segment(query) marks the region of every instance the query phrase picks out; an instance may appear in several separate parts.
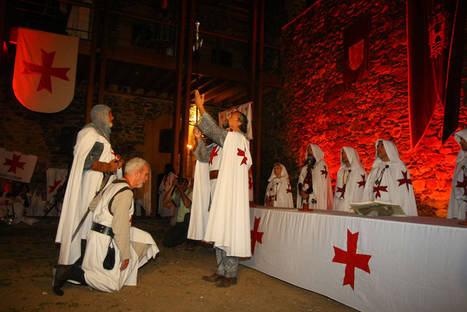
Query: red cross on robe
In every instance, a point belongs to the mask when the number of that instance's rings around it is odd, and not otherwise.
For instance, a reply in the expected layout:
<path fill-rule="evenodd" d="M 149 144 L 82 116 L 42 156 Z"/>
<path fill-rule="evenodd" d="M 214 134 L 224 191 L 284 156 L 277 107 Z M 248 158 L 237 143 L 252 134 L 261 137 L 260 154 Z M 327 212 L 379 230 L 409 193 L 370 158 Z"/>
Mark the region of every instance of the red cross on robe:
<path fill-rule="evenodd" d="M 357 181 L 359 189 L 361 187 L 365 187 L 366 181 L 365 174 L 362 174 L 361 176 L 362 180 L 361 181 Z"/>
<path fill-rule="evenodd" d="M 247 158 L 245 154 L 245 151 L 239 148 L 237 148 L 238 152 L 237 151 L 237 155 L 243 157 L 242 162 L 241 160 L 240 166 L 244 164 L 246 165 L 247 163 Z"/>
<path fill-rule="evenodd" d="M 211 151 L 209 163 L 209 165 L 212 165 L 213 160 L 217 155 L 218 157 L 218 146 L 214 146 L 212 150 Z"/>
<path fill-rule="evenodd" d="M 261 218 L 256 218 L 255 216 L 254 225 L 254 229 L 250 231 L 251 239 L 251 253 L 254 254 L 255 246 L 256 242 L 259 242 L 261 245 L 262 243 L 262 238 L 264 234 L 264 232 L 258 232 L 259 224 L 261 220 Z"/>
<path fill-rule="evenodd" d="M 399 182 L 399 186 L 406 184 L 407 190 L 409 190 L 409 184 L 412 184 L 412 180 L 408 178 L 408 171 L 401 171 L 403 177 L 404 178 L 396 180 Z"/>
<path fill-rule="evenodd" d="M 321 170 L 321 174 L 325 176 L 326 178 L 328 174 L 327 168 L 325 166 L 324 169 Z"/>
<path fill-rule="evenodd" d="M 338 197 L 341 199 L 344 199 L 345 189 L 346 191 L 346 185 L 344 184 L 342 188 L 337 186 L 337 188 L 336 192 L 340 192 L 342 194 Z"/>
<path fill-rule="evenodd" d="M 388 186 L 375 186 L 373 187 L 373 191 L 375 194 L 375 198 L 381 198 L 381 193 L 379 192 L 388 192 L 387 187 Z"/>
<path fill-rule="evenodd" d="M 71 68 L 64 68 L 52 67 L 53 62 L 55 55 L 55 51 L 48 53 L 41 49 L 42 66 L 24 61 L 23 60 L 24 66 L 23 74 L 40 74 L 41 76 L 37 91 L 45 89 L 50 93 L 52 93 L 51 77 L 56 77 L 63 80 L 68 81 L 67 73 Z"/>
<path fill-rule="evenodd" d="M 10 166 L 8 170 L 8 172 L 13 172 L 15 175 L 16 173 L 16 169 L 19 168 L 24 170 L 24 166 L 26 163 L 27 162 L 22 162 L 20 161 L 21 155 L 19 154 L 13 154 L 13 155 L 12 159 L 9 159 L 5 158 L 4 166 Z"/>
<path fill-rule="evenodd" d="M 357 246 L 359 231 L 353 234 L 347 229 L 347 252 L 333 245 L 335 255 L 332 261 L 333 262 L 345 264 L 345 274 L 343 282 L 343 286 L 350 285 L 354 291 L 355 272 L 355 268 L 360 269 L 370 274 L 369 261 L 372 255 L 358 254 L 357 251 Z"/>

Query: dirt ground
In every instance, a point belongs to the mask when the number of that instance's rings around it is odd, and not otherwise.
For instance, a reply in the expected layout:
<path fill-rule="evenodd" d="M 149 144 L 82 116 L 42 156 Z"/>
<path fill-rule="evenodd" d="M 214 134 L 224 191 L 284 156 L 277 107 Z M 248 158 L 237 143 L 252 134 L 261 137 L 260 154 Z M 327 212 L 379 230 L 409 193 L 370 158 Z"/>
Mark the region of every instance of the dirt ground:
<path fill-rule="evenodd" d="M 144 311 L 187 311 L 191 312 L 222 311 L 355 311 L 348 307 L 321 295 L 299 288 L 240 265 L 239 280 L 238 285 L 222 289 L 202 280 L 200 276 L 212 273 L 215 268 L 215 257 L 212 248 L 197 246 L 194 251 L 186 250 L 184 245 L 174 248 L 163 248 L 161 241 L 168 226 L 163 220 L 149 219 L 135 219 L 134 225 L 151 233 L 155 238 L 160 250 L 158 256 L 140 269 L 138 276 L 138 285 L 134 287 L 125 287 L 119 292 L 112 294 L 104 293 L 82 286 L 69 285 L 64 287 L 65 295 L 61 297 L 55 295 L 51 290 L 52 268 L 57 259 L 58 249 L 54 241 L 58 218 L 43 219 L 33 226 L 22 224 L 11 226 L 0 223 L 0 311 Z"/>

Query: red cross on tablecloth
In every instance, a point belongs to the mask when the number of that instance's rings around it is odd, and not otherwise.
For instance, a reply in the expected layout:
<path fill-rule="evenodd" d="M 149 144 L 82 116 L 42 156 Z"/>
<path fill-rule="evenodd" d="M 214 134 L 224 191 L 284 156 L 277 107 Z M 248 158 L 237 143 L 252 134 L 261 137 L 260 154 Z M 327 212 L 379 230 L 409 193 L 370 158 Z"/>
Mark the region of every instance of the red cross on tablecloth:
<path fill-rule="evenodd" d="M 370 274 L 370 269 L 368 264 L 371 257 L 371 255 L 359 254 L 357 252 L 357 244 L 359 232 L 353 234 L 347 229 L 347 252 L 333 245 L 335 255 L 332 261 L 333 262 L 345 264 L 345 274 L 343 282 L 343 286 L 350 285 L 354 290 L 355 272 L 355 268 L 358 268 Z"/>
<path fill-rule="evenodd" d="M 245 154 L 245 150 L 243 150 L 239 148 L 237 148 L 238 152 L 237 153 L 238 156 L 242 156 L 243 158 L 240 164 L 240 166 L 244 164 L 246 165 L 247 161 L 247 158 Z"/>
<path fill-rule="evenodd" d="M 52 67 L 55 55 L 55 51 L 48 53 L 41 49 L 42 65 L 39 65 L 23 61 L 24 65 L 24 74 L 40 74 L 41 76 L 37 91 L 44 89 L 52 93 L 52 89 L 51 78 L 53 76 L 63 80 L 68 81 L 67 73 L 71 68 L 64 68 Z"/>
<path fill-rule="evenodd" d="M 396 180 L 399 182 L 399 186 L 406 184 L 407 190 L 409 190 L 409 184 L 412 184 L 412 180 L 409 178 L 408 177 L 408 171 L 401 171 L 403 177 L 404 178 Z"/>
<path fill-rule="evenodd" d="M 20 161 L 21 155 L 19 154 L 13 154 L 13 155 L 12 159 L 9 159 L 5 158 L 5 162 L 2 164 L 5 166 L 10 166 L 10 169 L 9 167 L 8 172 L 12 172 L 16 174 L 16 169 L 19 168 L 24 170 L 24 166 L 26 163 L 27 162 L 22 162 Z"/>
<path fill-rule="evenodd" d="M 467 195 L 467 177 L 464 173 L 463 175 L 463 179 L 462 183 L 461 181 L 455 181 L 457 182 L 456 185 L 457 188 L 463 188 L 464 192 L 463 196 L 464 195 Z"/>
<path fill-rule="evenodd" d="M 217 155 L 218 157 L 218 146 L 214 146 L 212 150 L 211 151 L 210 157 L 209 164 L 212 165 L 213 160 Z"/>
<path fill-rule="evenodd" d="M 379 192 L 388 192 L 387 187 L 388 186 L 375 186 L 373 187 L 373 191 L 375 194 L 375 198 L 381 198 L 381 193 Z"/>
<path fill-rule="evenodd" d="M 261 218 L 260 217 L 258 218 L 255 217 L 254 222 L 254 229 L 250 231 L 251 237 L 251 250 L 252 254 L 254 254 L 256 241 L 257 243 L 258 241 L 261 245 L 262 243 L 262 238 L 264 234 L 264 232 L 258 232 L 258 229 Z"/>
<path fill-rule="evenodd" d="M 359 189 L 361 187 L 365 187 L 366 181 L 365 174 L 362 174 L 361 176 L 362 180 L 357 182 L 358 184 Z"/>

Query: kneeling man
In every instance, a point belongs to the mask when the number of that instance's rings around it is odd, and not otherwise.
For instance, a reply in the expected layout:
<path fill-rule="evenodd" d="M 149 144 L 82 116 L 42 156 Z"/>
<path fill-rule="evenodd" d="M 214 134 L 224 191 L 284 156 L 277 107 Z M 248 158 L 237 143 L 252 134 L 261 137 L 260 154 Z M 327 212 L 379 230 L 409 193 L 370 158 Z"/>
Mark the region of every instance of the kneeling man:
<path fill-rule="evenodd" d="M 150 258 L 154 258 L 159 251 L 157 246 L 150 234 L 130 226 L 134 210 L 133 189 L 142 187 L 148 179 L 150 170 L 149 164 L 141 158 L 133 158 L 126 164 L 124 178 L 114 181 L 96 196 L 91 203 L 89 209 L 93 211 L 93 219 L 92 226 L 87 238 L 87 244 L 82 265 L 77 264 L 71 265 L 57 265 L 54 279 L 53 290 L 58 295 L 63 295 L 61 288 L 67 280 L 72 280 L 105 292 L 114 292 L 119 290 L 125 285 L 135 286 L 137 282 L 137 276 L 138 268 L 145 264 Z"/>

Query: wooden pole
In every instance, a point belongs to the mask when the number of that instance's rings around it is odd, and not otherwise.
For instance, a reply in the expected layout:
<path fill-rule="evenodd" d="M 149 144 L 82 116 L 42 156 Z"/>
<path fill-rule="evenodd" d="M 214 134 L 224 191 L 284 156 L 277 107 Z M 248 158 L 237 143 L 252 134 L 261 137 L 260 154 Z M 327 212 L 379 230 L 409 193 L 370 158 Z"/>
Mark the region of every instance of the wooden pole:
<path fill-rule="evenodd" d="M 182 140 L 181 153 L 182 157 L 181 162 L 181 168 L 180 172 L 186 177 L 189 173 L 188 171 L 190 158 L 188 153 L 192 152 L 187 149 L 188 139 L 191 96 L 192 69 L 193 67 L 193 44 L 194 22 L 194 0 L 190 0 L 190 7 L 189 12 L 187 32 L 186 61 L 186 75 L 185 84 L 184 88 L 185 92 L 184 111 L 182 117 Z"/>
<path fill-rule="evenodd" d="M 178 31 L 177 64 L 176 68 L 177 74 L 177 81 L 176 94 L 174 114 L 173 131 L 173 143 L 172 164 L 174 167 L 176 173 L 179 173 L 180 167 L 180 141 L 181 119 L 182 104 L 183 98 L 182 99 L 183 77 L 183 67 L 185 40 L 186 24 L 187 4 L 187 0 L 181 0 L 181 11 L 179 16 L 179 20 L 177 26 Z"/>
<path fill-rule="evenodd" d="M 265 0 L 260 0 L 259 9 L 258 42 L 258 60 L 257 89 L 256 93 L 254 125 L 255 134 L 254 138 L 255 142 L 255 164 L 254 181 L 256 181 L 254 190 L 255 196 L 255 202 L 259 203 L 261 196 L 261 168 L 261 140 L 262 118 L 262 105 L 263 83 L 264 40 L 264 16 Z"/>
<path fill-rule="evenodd" d="M 251 30 L 250 45 L 250 82 L 249 95 L 252 102 L 252 114 L 253 118 L 252 122 L 253 126 L 253 129 L 256 129 L 256 110 L 257 112 L 256 103 L 256 78 L 257 38 L 258 11 L 258 0 L 254 0 L 252 3 Z M 256 196 L 256 191 L 258 183 L 259 182 L 256 178 L 255 172 L 258 165 L 253 161 L 253 165 L 251 169 L 253 172 L 254 198 L 254 202 L 258 203 Z M 256 131 L 254 131 L 253 139 L 252 144 L 252 150 L 251 150 L 253 159 L 256 160 L 256 146 L 257 144 Z"/>
<path fill-rule="evenodd" d="M 94 91 L 95 77 L 96 49 L 97 51 L 97 36 L 98 32 L 97 30 L 99 23 L 98 10 L 96 6 L 93 6 L 92 11 L 93 12 L 92 17 L 92 30 L 91 47 L 90 62 L 89 71 L 87 96 L 86 107 L 86 123 L 90 123 L 90 114 L 93 102 Z"/>
<path fill-rule="evenodd" d="M 102 41 L 100 63 L 99 80 L 98 99 L 98 103 L 103 104 L 104 102 L 105 85 L 106 75 L 107 56 L 108 46 L 109 39 L 108 39 L 110 31 L 109 32 L 110 26 L 110 15 L 108 11 L 110 6 L 109 4 L 109 0 L 105 0 L 104 9 L 104 28 L 102 36 Z"/>

